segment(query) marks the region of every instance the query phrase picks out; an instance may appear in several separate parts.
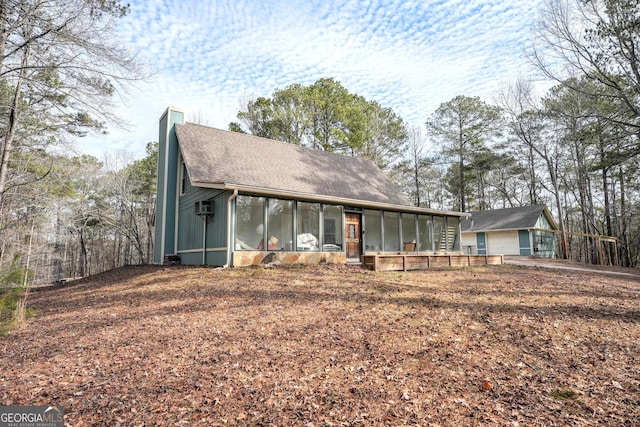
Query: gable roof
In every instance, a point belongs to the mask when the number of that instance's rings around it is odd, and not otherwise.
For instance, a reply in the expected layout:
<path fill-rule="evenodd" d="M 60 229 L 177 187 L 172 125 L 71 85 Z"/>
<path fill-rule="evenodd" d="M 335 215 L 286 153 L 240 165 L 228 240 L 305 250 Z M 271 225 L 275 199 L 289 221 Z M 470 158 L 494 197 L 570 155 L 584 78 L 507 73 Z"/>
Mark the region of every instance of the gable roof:
<path fill-rule="evenodd" d="M 414 207 L 410 201 L 399 189 L 373 162 L 355 157 L 349 157 L 246 134 L 232 132 L 188 123 L 174 125 L 179 145 L 192 185 L 202 187 L 229 189 L 273 195 L 277 197 L 294 197 L 357 205 L 395 206 L 424 211 Z"/>
<path fill-rule="evenodd" d="M 530 206 L 471 212 L 471 220 L 462 223 L 462 232 L 476 232 L 506 230 L 518 230 L 535 228 L 538 220 L 543 213 L 553 229 L 558 229 L 548 210 L 545 205 L 532 205 Z"/>

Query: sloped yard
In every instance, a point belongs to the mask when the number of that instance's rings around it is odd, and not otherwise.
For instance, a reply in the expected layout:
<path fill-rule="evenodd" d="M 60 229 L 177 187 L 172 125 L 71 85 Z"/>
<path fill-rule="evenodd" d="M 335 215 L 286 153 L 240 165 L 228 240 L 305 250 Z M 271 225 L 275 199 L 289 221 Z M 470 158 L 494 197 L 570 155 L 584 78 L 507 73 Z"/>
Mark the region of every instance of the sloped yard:
<path fill-rule="evenodd" d="M 632 278 L 508 266 L 402 273 L 378 273 L 346 266 L 221 270 L 177 267 L 167 268 L 148 266 L 122 269 L 54 289 L 32 292 L 29 303 L 38 313 L 21 328 L 0 339 L 0 405 L 64 405 L 66 426 L 245 425 L 366 426 L 370 425 L 515 426 L 640 426 L 640 280 Z"/>

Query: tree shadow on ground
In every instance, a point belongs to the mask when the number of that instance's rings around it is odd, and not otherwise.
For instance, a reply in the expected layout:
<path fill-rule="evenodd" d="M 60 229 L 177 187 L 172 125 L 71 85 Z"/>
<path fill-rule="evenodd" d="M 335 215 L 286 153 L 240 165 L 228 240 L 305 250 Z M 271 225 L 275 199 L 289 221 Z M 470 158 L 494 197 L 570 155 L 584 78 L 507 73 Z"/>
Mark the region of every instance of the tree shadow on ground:
<path fill-rule="evenodd" d="M 636 324 L 640 323 L 640 308 L 620 303 L 635 297 L 582 285 L 573 292 L 555 282 L 536 288 L 511 289 L 507 280 L 513 281 L 512 277 L 496 284 L 496 278 L 472 277 L 473 287 L 468 280 L 445 286 L 422 283 L 429 275 L 415 275 L 416 283 L 408 283 L 409 272 L 398 276 L 346 274 L 322 276 L 314 273 L 314 269 L 265 273 L 263 270 L 239 272 L 217 270 L 180 268 L 171 269 L 149 268 L 130 268 L 122 271 L 86 280 L 74 286 L 70 285 L 36 293 L 31 299 L 30 305 L 37 310 L 39 319 L 64 316 L 64 321 L 57 326 L 53 320 L 47 327 L 51 335 L 63 334 L 73 328 L 90 333 L 103 328 L 117 327 L 151 318 L 193 314 L 215 315 L 216 310 L 234 311 L 238 313 L 258 308 L 268 310 L 286 310 L 292 308 L 311 310 L 327 304 L 334 310 L 349 310 L 353 304 L 393 311 L 393 306 L 415 310 L 426 316 L 435 310 L 463 310 L 472 319 L 487 313 L 498 313 L 517 317 L 522 315 L 542 317 L 549 321 L 574 318 L 589 319 L 601 319 Z M 589 299 L 589 304 L 577 302 L 581 297 Z M 541 276 L 541 281 L 550 280 L 545 276 Z"/>

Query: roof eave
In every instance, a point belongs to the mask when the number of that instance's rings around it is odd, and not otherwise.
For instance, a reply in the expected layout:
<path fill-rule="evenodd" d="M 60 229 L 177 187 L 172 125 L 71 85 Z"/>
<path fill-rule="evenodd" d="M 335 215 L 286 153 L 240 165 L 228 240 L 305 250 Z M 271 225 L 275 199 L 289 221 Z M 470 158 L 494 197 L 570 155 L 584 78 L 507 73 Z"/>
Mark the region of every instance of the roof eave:
<path fill-rule="evenodd" d="M 305 193 L 262 187 L 230 183 L 217 183 L 192 181 L 192 185 L 197 187 L 226 190 L 257 194 L 274 197 L 285 198 L 303 199 L 313 201 L 338 204 L 343 205 L 366 208 L 384 209 L 423 214 L 446 216 L 454 216 L 466 219 L 472 215 L 466 213 L 451 211 L 445 211 L 418 207 L 407 205 L 400 205 L 388 203 L 381 203 L 363 200 L 352 199 Z"/>
<path fill-rule="evenodd" d="M 491 229 L 486 228 L 482 229 L 477 229 L 463 230 L 460 232 L 464 233 L 468 233 L 487 232 L 503 232 L 507 231 L 532 230 L 536 228 L 534 227 L 523 227 L 519 228 L 513 228 Z"/>

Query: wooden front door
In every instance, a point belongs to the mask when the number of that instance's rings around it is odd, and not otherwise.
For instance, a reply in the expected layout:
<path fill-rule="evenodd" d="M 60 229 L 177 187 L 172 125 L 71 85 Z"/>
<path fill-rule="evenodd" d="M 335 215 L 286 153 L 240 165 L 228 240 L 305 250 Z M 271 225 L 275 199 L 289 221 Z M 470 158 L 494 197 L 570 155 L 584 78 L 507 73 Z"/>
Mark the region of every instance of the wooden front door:
<path fill-rule="evenodd" d="M 348 261 L 360 261 L 361 251 L 361 214 L 353 213 L 345 213 L 345 225 L 346 247 L 346 256 Z"/>

